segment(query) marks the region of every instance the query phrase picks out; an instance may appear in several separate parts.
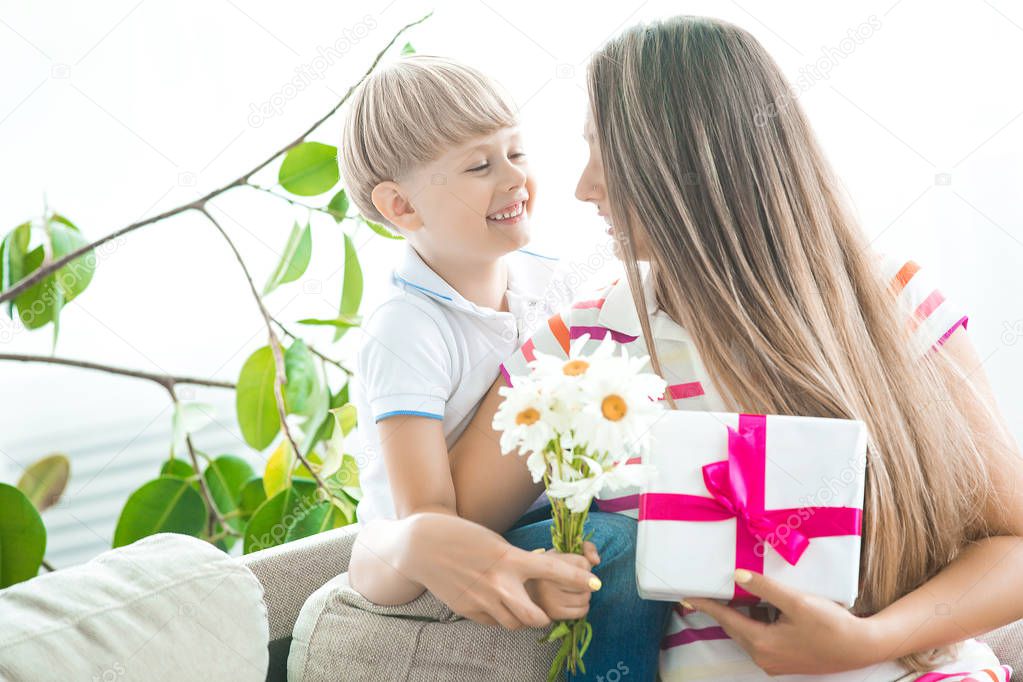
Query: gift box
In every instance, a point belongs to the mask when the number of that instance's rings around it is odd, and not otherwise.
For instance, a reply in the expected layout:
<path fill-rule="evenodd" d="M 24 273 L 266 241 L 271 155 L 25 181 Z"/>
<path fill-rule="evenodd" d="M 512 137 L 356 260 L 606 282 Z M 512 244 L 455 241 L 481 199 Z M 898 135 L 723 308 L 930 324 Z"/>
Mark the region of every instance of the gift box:
<path fill-rule="evenodd" d="M 638 527 L 636 572 L 639 595 L 647 599 L 676 601 L 688 597 L 709 597 L 746 605 L 759 600 L 733 581 L 736 567 L 760 572 L 792 586 L 851 607 L 858 590 L 867 431 L 864 423 L 852 420 L 672 410 L 653 426 L 651 447 L 643 462 L 653 465 L 655 471 L 638 493 Z"/>

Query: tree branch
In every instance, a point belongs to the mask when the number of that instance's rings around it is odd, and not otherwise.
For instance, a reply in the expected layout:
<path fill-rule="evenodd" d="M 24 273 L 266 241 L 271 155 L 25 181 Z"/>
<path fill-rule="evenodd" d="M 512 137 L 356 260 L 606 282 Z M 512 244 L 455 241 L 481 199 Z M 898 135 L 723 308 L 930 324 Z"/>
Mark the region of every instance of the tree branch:
<path fill-rule="evenodd" d="M 315 355 L 319 357 L 324 361 L 337 367 L 347 375 L 351 376 L 353 372 L 338 361 L 325 355 L 306 342 L 308 349 Z M 279 327 L 283 333 L 292 339 L 300 338 L 290 331 L 279 321 L 275 318 L 271 317 L 271 321 Z"/>
<path fill-rule="evenodd" d="M 250 177 L 267 166 L 275 159 L 304 141 L 306 137 L 337 111 L 350 97 L 354 91 L 374 70 L 386 52 L 391 48 L 401 35 L 409 29 L 423 22 L 431 16 L 432 12 L 402 27 L 376 56 L 368 69 L 357 82 L 350 87 L 338 103 L 325 115 L 318 120 L 297 138 L 276 152 L 271 156 L 238 178 L 196 200 L 164 212 L 156 216 L 133 223 L 91 243 L 77 249 L 54 261 L 44 264 L 4 292 L 0 292 L 0 303 L 13 299 L 45 277 L 75 259 L 109 241 L 127 233 L 186 211 L 190 209 L 203 209 L 208 201 L 234 187 L 249 184 Z"/>
<path fill-rule="evenodd" d="M 200 212 L 216 227 L 230 247 L 241 268 L 262 316 L 267 330 L 269 343 L 275 362 L 274 395 L 282 430 L 295 455 L 311 474 L 319 487 L 323 489 L 330 499 L 336 497 L 298 448 L 286 419 L 286 412 L 284 404 L 283 387 L 286 382 L 286 372 L 283 351 L 280 341 L 274 331 L 272 319 L 236 246 L 216 219 L 204 208 L 199 208 Z"/>
<path fill-rule="evenodd" d="M 323 213 L 332 217 L 336 215 L 324 207 L 317 207 L 297 200 L 282 194 L 275 192 L 270 188 L 250 183 L 247 183 L 247 186 L 266 193 L 272 196 L 283 200 L 294 206 L 305 208 L 309 210 Z"/>
<path fill-rule="evenodd" d="M 236 535 L 241 534 L 229 527 L 216 505 L 211 492 L 201 471 L 195 451 L 189 434 L 186 433 L 185 438 L 188 453 L 199 484 L 201 494 L 211 512 L 211 516 L 207 518 L 207 535 L 213 535 L 214 522 L 219 522 L 224 529 Z M 179 400 L 172 384 L 167 389 L 176 407 Z"/>
<path fill-rule="evenodd" d="M 235 384 L 230 382 L 213 380 L 191 377 L 160 374 L 106 365 L 94 362 L 49 356 L 25 354 L 16 354 L 0 353 L 0 360 L 48 363 L 102 371 L 109 373 L 154 381 L 168 389 L 177 384 L 188 384 L 230 389 L 236 388 Z"/>

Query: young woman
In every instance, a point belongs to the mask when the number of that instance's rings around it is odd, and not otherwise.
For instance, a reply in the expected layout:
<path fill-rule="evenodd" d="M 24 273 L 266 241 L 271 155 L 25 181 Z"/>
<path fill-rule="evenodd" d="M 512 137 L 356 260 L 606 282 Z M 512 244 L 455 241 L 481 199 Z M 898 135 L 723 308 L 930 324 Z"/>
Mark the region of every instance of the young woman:
<path fill-rule="evenodd" d="M 512 380 L 535 350 L 564 354 L 573 332 L 604 333 L 650 355 L 652 367 L 674 387 L 664 396 L 677 408 L 854 418 L 866 421 L 870 434 L 859 600 L 850 611 L 753 573 L 742 586 L 777 607 L 752 611 L 697 598 L 672 615 L 660 668 L 664 679 L 765 679 L 770 674 L 835 674 L 827 679 L 965 679 L 986 669 L 983 679 L 1007 680 L 1008 672 L 974 636 L 1023 617 L 1018 578 L 1023 570 L 1023 467 L 965 331 L 966 318 L 932 289 L 912 264 L 894 265 L 874 254 L 841 198 L 835 179 L 776 65 L 750 34 L 722 21 L 682 17 L 628 30 L 594 55 L 589 72 L 591 157 L 576 190 L 578 198 L 594 203 L 612 226 L 628 276 L 601 295 L 556 318 L 503 367 Z M 465 518 L 504 532 L 540 493 L 517 457 L 502 457 L 490 423 L 500 401 L 498 379 L 452 454 L 458 512 L 464 519 L 430 513 L 370 534 L 381 559 L 419 566 L 410 579 L 450 595 L 468 589 L 485 605 L 492 594 L 475 588 L 467 570 L 447 581 L 436 572 L 456 560 L 479 567 L 477 559 L 501 544 Z M 522 574 L 513 561 L 491 572 L 504 581 Z M 482 539 L 473 549 L 458 537 Z"/>

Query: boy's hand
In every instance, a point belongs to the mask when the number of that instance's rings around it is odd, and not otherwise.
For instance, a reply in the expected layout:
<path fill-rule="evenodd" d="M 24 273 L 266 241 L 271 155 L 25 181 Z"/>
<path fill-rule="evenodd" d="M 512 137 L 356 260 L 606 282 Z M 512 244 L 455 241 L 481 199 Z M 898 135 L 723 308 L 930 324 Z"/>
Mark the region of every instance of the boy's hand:
<path fill-rule="evenodd" d="M 553 620 L 570 620 L 584 617 L 588 611 L 591 590 L 570 590 L 557 583 L 539 578 L 526 580 L 525 587 L 531 599 Z M 544 552 L 580 569 L 589 570 L 601 560 L 592 542 L 586 541 L 583 547 L 583 555 L 563 553 L 552 550 L 535 549 L 537 553 Z"/>

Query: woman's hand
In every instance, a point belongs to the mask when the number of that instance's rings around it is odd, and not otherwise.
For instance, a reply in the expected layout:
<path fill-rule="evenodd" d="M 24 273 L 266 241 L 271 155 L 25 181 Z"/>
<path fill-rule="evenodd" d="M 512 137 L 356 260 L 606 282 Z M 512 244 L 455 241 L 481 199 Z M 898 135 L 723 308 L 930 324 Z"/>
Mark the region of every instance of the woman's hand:
<path fill-rule="evenodd" d="M 542 580 L 557 589 L 572 593 L 588 593 L 599 588 L 599 579 L 585 568 L 557 557 L 528 551 L 513 546 L 500 535 L 478 524 L 450 514 L 427 512 L 409 516 L 408 542 L 398 570 L 423 585 L 457 614 L 483 624 L 499 624 L 508 629 L 547 626 L 552 620 L 529 596 L 524 583 L 530 580 Z"/>
<path fill-rule="evenodd" d="M 581 618 L 588 613 L 591 590 L 588 585 L 581 589 L 564 587 L 560 582 L 537 578 L 526 581 L 526 590 L 530 597 L 546 614 L 551 620 L 569 620 Z M 584 541 L 582 555 L 558 552 L 552 549 L 545 551 L 546 555 L 560 560 L 586 571 L 600 562 L 595 546 L 592 542 Z M 544 552 L 541 547 L 532 552 Z"/>
<path fill-rule="evenodd" d="M 740 569 L 736 571 L 736 580 L 745 589 L 777 607 L 782 612 L 774 623 L 764 623 L 751 619 L 729 606 L 710 599 L 688 598 L 686 603 L 716 619 L 728 635 L 746 650 L 755 663 L 769 674 L 823 674 L 857 669 L 880 662 L 874 630 L 869 619 L 856 616 L 834 602 L 798 591 L 764 575 Z"/>

